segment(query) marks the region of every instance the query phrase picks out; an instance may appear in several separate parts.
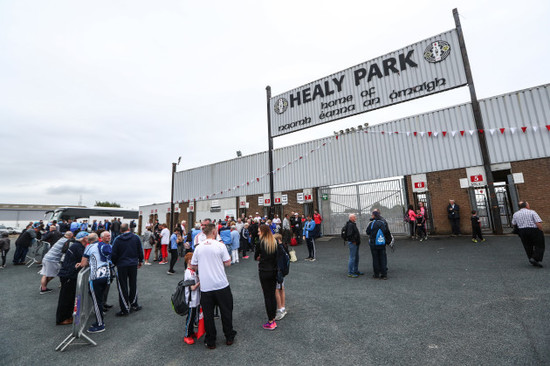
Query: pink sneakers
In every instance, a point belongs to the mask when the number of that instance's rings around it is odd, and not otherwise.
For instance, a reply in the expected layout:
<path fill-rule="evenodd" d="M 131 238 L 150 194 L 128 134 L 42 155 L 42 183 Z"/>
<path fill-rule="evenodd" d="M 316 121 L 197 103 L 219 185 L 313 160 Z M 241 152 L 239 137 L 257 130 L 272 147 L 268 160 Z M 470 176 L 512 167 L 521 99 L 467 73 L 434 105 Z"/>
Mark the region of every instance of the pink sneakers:
<path fill-rule="evenodd" d="M 273 330 L 277 328 L 277 325 L 275 321 L 271 322 L 268 322 L 263 325 L 263 328 L 267 330 Z"/>

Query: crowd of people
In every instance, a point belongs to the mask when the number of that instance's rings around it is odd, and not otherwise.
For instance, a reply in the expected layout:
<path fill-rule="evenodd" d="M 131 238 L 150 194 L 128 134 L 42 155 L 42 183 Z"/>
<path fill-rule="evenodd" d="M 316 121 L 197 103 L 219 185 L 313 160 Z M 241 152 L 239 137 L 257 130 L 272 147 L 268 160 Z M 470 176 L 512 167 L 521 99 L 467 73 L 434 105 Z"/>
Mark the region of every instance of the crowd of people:
<path fill-rule="evenodd" d="M 316 210 L 314 215 L 286 214 L 282 220 L 276 215 L 272 220 L 258 215 L 213 221 L 209 219 L 200 220 L 188 231 L 186 220 L 179 223 L 170 231 L 167 224 L 157 222 L 149 224 L 141 237 L 133 233 L 132 225 L 115 219 L 105 228 L 105 223 L 94 222 L 88 227 L 83 221 L 78 227 L 72 222 L 30 223 L 17 240 L 13 265 L 25 264 L 26 252 L 35 240 L 48 241 L 52 246 L 41 260 L 40 295 L 53 291 L 47 287 L 52 279 L 59 277 L 61 283 L 56 314 L 56 325 L 72 324 L 78 273 L 83 268 L 90 267 L 89 290 L 96 318 L 87 331 L 91 333 L 98 333 L 105 330 L 104 313 L 114 306 L 107 303 L 111 283 L 116 283 L 120 310 L 114 315 L 123 317 L 142 309 L 138 302 L 137 279 L 138 270 L 142 265 L 169 264 L 168 275 L 175 274 L 175 265 L 179 258 L 184 258 L 184 279 L 194 283 L 185 289 L 189 307 L 182 338 L 186 344 L 194 344 L 199 336 L 195 330 L 199 315 L 203 314 L 206 348 L 216 348 L 216 329 L 214 318 L 220 316 L 226 345 L 233 344 L 236 334 L 232 323 L 233 297 L 224 268 L 250 258 L 249 252 L 258 263 L 258 277 L 264 300 L 267 321 L 261 325 L 265 330 L 274 330 L 287 313 L 285 305 L 285 277 L 288 273 L 289 247 L 305 241 L 309 256 L 304 260 L 312 262 L 316 260 L 315 239 L 321 236 L 322 218 Z M 544 251 L 544 237 L 540 218 L 527 202 L 519 202 L 520 210 L 514 214 L 512 221 L 522 242 L 529 261 L 534 267 L 541 267 Z M 386 248 L 394 239 L 384 218 L 376 208 L 372 213 L 366 231 L 372 258 L 373 278 L 386 280 L 388 276 Z M 349 247 L 348 277 L 355 278 L 365 274 L 359 270 L 359 252 L 361 238 L 355 214 L 350 214 L 341 235 Z M 414 214 L 414 233 L 421 239 L 425 238 L 426 211 L 421 204 L 419 211 L 409 210 L 411 222 Z M 471 216 L 473 238 L 483 239 L 476 211 Z M 5 235 L 0 238 L 3 269 L 10 246 L 9 238 Z M 453 220 L 458 220 L 459 206 L 451 200 L 448 210 Z M 452 221 L 453 228 L 459 224 Z"/>

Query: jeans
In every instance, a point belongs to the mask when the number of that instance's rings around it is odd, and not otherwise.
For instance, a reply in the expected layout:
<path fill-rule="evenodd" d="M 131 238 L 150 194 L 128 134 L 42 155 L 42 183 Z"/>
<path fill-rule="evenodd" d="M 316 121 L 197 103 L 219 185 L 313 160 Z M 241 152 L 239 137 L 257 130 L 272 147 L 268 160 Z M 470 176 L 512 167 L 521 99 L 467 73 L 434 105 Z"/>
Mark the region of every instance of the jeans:
<path fill-rule="evenodd" d="M 20 245 L 18 246 L 16 246 L 16 250 L 14 254 L 13 261 L 14 264 L 22 263 L 26 262 L 26 257 L 29 250 L 29 248 L 28 247 L 24 247 Z"/>
<path fill-rule="evenodd" d="M 355 244 L 351 242 L 348 242 L 349 252 L 348 273 L 349 274 L 355 274 L 359 272 L 358 270 L 359 256 L 359 245 Z"/>
<path fill-rule="evenodd" d="M 384 245 L 376 246 L 378 245 L 370 245 L 371 252 L 373 260 L 373 270 L 374 276 L 378 277 L 380 274 L 383 278 L 387 276 L 387 265 L 386 246 Z"/>

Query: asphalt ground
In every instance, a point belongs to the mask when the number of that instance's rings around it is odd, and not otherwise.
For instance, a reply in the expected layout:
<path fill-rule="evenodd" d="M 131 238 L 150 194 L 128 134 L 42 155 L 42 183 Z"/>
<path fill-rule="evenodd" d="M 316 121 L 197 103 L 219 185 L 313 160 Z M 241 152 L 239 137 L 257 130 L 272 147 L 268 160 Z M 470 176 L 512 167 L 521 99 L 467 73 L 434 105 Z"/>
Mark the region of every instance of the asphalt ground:
<path fill-rule="evenodd" d="M 371 279 L 372 268 L 369 247 L 362 243 L 360 250 L 360 270 L 367 274 L 355 279 L 347 277 L 348 250 L 339 238 L 323 238 L 317 242 L 317 262 L 304 262 L 307 250 L 304 244 L 295 248 L 300 261 L 291 264 L 290 273 L 286 279 L 287 315 L 274 331 L 263 330 L 261 326 L 267 319 L 255 261 L 248 259 L 227 269 L 234 300 L 233 323 L 238 333 L 234 346 L 225 346 L 220 320 L 216 320 L 218 341 L 216 350 L 207 350 L 201 341 L 193 345 L 185 345 L 182 340 L 184 318 L 173 313 L 169 298 L 183 274 L 183 262 L 178 262 L 175 276 L 167 276 L 167 266 L 157 264 L 140 268 L 138 276 L 139 297 L 143 310 L 122 318 L 115 317 L 116 305 L 106 316 L 106 332 L 90 335 L 99 345 L 72 345 L 64 352 L 56 352 L 55 348 L 70 332 L 70 326 L 55 326 L 55 313 L 59 291 L 57 278 L 50 283 L 53 293 L 40 295 L 38 267 L 11 266 L 12 248 L 7 268 L 0 271 L 0 364 L 5 365 L 196 365 L 200 364 L 217 365 L 550 365 L 550 265 L 546 259 L 543 269 L 530 266 L 517 236 L 489 237 L 485 244 L 473 244 L 468 237 L 452 238 L 433 238 L 423 243 L 398 238 L 396 252 L 388 252 L 388 281 Z M 108 302 L 117 305 L 116 290 L 112 287 Z"/>

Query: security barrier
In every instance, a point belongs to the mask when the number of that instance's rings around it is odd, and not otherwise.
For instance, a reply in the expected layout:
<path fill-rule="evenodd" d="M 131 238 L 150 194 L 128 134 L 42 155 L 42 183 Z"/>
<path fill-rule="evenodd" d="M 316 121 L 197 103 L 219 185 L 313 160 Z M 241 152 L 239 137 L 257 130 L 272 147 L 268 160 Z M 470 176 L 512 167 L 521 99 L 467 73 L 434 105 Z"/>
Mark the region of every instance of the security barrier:
<path fill-rule="evenodd" d="M 81 344 L 91 344 L 95 346 L 98 344 L 83 333 L 89 318 L 93 312 L 93 306 L 91 297 L 89 293 L 89 280 L 90 268 L 87 267 L 81 271 L 78 275 L 74 309 L 73 314 L 73 325 L 71 334 L 68 336 L 57 346 L 56 351 L 64 351 L 72 342 L 74 345 Z M 76 339 L 82 339 L 86 342 L 73 343 Z"/>
<path fill-rule="evenodd" d="M 44 256 L 49 250 L 51 245 L 47 241 L 36 240 L 29 249 L 27 256 L 29 259 L 27 266 L 29 269 L 34 263 L 41 262 Z"/>

